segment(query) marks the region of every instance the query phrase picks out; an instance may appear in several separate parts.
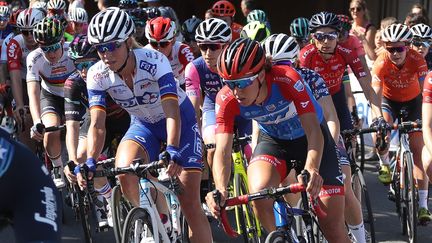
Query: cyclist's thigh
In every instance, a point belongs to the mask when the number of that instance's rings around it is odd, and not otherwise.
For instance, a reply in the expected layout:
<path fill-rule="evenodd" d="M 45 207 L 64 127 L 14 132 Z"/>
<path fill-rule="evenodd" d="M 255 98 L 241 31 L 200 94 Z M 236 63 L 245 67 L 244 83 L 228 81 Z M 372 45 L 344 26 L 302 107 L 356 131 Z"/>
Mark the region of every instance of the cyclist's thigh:
<path fill-rule="evenodd" d="M 215 142 L 215 123 L 216 125 L 215 111 L 214 109 L 210 109 L 204 110 L 203 108 L 202 119 L 202 131 L 203 139 L 205 144 L 214 144 Z"/>
<path fill-rule="evenodd" d="M 340 124 L 340 130 L 342 131 L 353 128 L 351 117 L 351 115 L 348 108 L 345 94 L 344 89 L 340 89 L 342 90 L 337 93 L 333 95 L 332 96 L 332 97 L 338 117 Z"/>
<path fill-rule="evenodd" d="M 57 115 L 59 119 L 63 117 L 64 115 L 64 98 L 59 96 L 54 95 L 43 89 L 41 91 L 40 101 L 41 113 L 41 117 L 43 117 L 46 115 L 53 113 Z M 51 124 L 44 124 L 47 126 L 53 125 Z M 59 125 L 57 124 L 52 124 L 55 125 Z"/>
<path fill-rule="evenodd" d="M 414 121 L 419 120 L 421 119 L 422 105 L 422 96 L 420 95 L 410 101 L 406 102 L 407 109 L 408 111 L 408 115 L 407 120 L 410 121 Z"/>
<path fill-rule="evenodd" d="M 402 107 L 401 106 L 398 102 L 395 102 L 383 96 L 382 101 L 382 112 L 388 114 L 383 114 L 387 122 L 392 123 L 397 117 Z"/>

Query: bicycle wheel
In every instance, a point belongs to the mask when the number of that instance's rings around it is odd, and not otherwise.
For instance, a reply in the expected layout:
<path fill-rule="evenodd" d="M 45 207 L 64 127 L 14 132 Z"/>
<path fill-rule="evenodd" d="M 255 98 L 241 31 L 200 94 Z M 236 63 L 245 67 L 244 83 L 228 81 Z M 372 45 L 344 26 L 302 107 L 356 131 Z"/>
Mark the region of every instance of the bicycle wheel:
<path fill-rule="evenodd" d="M 274 231 L 273 231 L 269 234 L 268 235 L 265 240 L 265 243 L 291 243 L 300 242 L 297 240 L 295 240 L 291 238 L 284 232 L 280 230 L 276 230 Z"/>
<path fill-rule="evenodd" d="M 87 243 L 91 243 L 93 242 L 92 237 L 91 226 L 89 220 L 89 214 L 90 210 L 88 198 L 84 198 L 87 196 L 85 192 L 79 190 L 79 188 L 75 188 L 76 191 L 78 195 L 78 207 L 77 209 L 81 223 L 84 235 L 85 242 Z"/>
<path fill-rule="evenodd" d="M 361 171 L 357 168 L 354 172 L 352 176 L 352 185 L 354 193 L 359 201 L 361 205 L 363 220 L 364 225 L 366 233 L 366 238 L 367 242 L 376 243 L 375 237 L 374 218 L 373 214 L 369 195 L 367 187 L 365 180 Z"/>
<path fill-rule="evenodd" d="M 180 215 L 180 219 L 181 235 L 181 241 L 177 242 L 180 243 L 188 243 L 190 242 L 189 235 L 189 227 L 187 222 L 186 219 L 183 214 Z"/>
<path fill-rule="evenodd" d="M 156 242 L 153 236 L 153 228 L 150 216 L 146 209 L 140 208 L 133 208 L 128 214 L 125 220 L 122 234 L 121 243 L 142 242 Z"/>
<path fill-rule="evenodd" d="M 117 243 L 121 243 L 123 226 L 125 220 L 128 213 L 131 209 L 132 207 L 128 201 L 124 198 L 120 187 L 119 184 L 112 189 L 111 205 L 113 224 L 113 229 L 115 238 Z"/>
<path fill-rule="evenodd" d="M 242 235 L 243 241 L 247 243 L 249 242 L 253 243 L 260 242 L 260 238 L 258 234 L 258 227 L 260 227 L 258 224 L 252 208 L 250 204 L 240 205 L 235 207 L 235 211 L 237 224 L 237 232 Z M 237 196 L 247 194 L 248 192 L 245 182 L 240 174 L 234 174 L 234 195 Z"/>
<path fill-rule="evenodd" d="M 407 227 L 407 231 L 409 239 L 409 242 L 416 242 L 417 236 L 417 214 L 418 210 L 417 191 L 415 183 L 413 168 L 414 162 L 413 164 L 412 154 L 409 152 L 405 152 L 404 157 L 404 162 L 405 166 L 404 173 L 405 173 L 404 180 L 405 180 L 404 195 L 407 207 L 407 222 L 406 220 Z"/>

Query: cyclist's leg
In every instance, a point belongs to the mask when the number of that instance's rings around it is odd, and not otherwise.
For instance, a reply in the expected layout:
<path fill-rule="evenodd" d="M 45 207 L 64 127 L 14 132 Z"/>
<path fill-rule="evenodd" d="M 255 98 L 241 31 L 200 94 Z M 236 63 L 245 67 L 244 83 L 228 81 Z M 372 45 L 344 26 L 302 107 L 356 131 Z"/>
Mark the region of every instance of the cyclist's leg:
<path fill-rule="evenodd" d="M 390 160 L 389 156 L 390 138 L 390 132 L 388 132 L 386 137 L 387 147 L 384 149 L 378 152 L 380 167 L 379 175 L 378 177 L 381 182 L 386 184 L 391 182 Z M 393 124 L 395 117 L 399 112 L 401 107 L 396 103 L 383 97 L 382 106 L 382 110 L 383 116 L 385 120 L 388 124 Z M 375 138 L 376 140 L 376 135 Z"/>

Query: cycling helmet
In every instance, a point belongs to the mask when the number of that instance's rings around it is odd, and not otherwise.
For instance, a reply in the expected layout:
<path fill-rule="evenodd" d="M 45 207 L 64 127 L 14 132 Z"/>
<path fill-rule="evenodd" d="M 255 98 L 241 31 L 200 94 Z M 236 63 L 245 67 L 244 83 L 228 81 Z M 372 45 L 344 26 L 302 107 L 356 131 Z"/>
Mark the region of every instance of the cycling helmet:
<path fill-rule="evenodd" d="M 38 9 L 29 8 L 20 12 L 17 18 L 17 20 L 16 24 L 18 28 L 23 29 L 33 29 L 36 24 L 38 23 L 45 17 L 43 12 L 42 11 Z"/>
<path fill-rule="evenodd" d="M 257 21 L 253 21 L 244 26 L 240 34 L 241 38 L 250 38 L 253 40 L 259 41 L 260 42 L 267 38 L 271 34 L 269 29 L 266 27 L 265 23 Z"/>
<path fill-rule="evenodd" d="M 127 10 L 127 12 L 134 22 L 135 23 L 139 21 L 143 22 L 144 23 L 146 22 L 148 18 L 147 13 L 143 8 L 134 8 L 136 9 Z"/>
<path fill-rule="evenodd" d="M 337 16 L 340 22 L 340 27 L 342 31 L 350 31 L 352 26 L 352 24 L 348 16 L 346 15 L 341 14 L 337 15 Z"/>
<path fill-rule="evenodd" d="M 271 55 L 274 62 L 283 61 L 287 60 L 293 63 L 297 60 L 298 55 L 300 48 L 298 44 L 294 38 L 289 36 L 285 34 L 274 34 L 267 38 L 264 43 L 263 46 L 267 55 Z"/>
<path fill-rule="evenodd" d="M 233 42 L 226 48 L 224 49 L 222 53 L 219 57 L 217 67 L 219 75 L 224 79 L 229 80 L 239 79 L 256 74 L 261 71 L 264 66 L 265 62 L 265 53 L 264 49 L 260 46 L 259 42 L 252 40 L 248 38 L 239 38 Z"/>
<path fill-rule="evenodd" d="M 69 17 L 70 21 L 76 22 L 79 23 L 88 23 L 88 15 L 85 9 L 77 7 L 78 8 L 72 8 L 70 12 L 69 13 Z"/>
<path fill-rule="evenodd" d="M 234 6 L 231 2 L 224 0 L 220 0 L 222 1 L 217 1 L 212 7 L 212 12 L 213 16 L 222 17 L 226 16 L 233 17 L 235 16 L 236 11 Z"/>
<path fill-rule="evenodd" d="M 123 41 L 135 33 L 135 26 L 132 20 L 126 12 L 116 7 L 110 7 L 104 11 L 100 12 L 93 17 L 90 22 L 88 29 L 88 40 L 90 44 L 97 44 L 110 42 L 115 41 Z"/>
<path fill-rule="evenodd" d="M 197 42 L 214 43 L 227 43 L 231 41 L 232 33 L 231 29 L 226 22 L 220 19 L 215 18 L 211 18 L 206 20 L 199 24 L 198 28 L 196 30 L 196 34 L 195 38 Z"/>
<path fill-rule="evenodd" d="M 46 16 L 57 20 L 62 24 L 63 28 L 66 28 L 68 26 L 68 22 L 65 16 L 66 15 L 61 14 L 57 14 L 51 15 L 47 14 L 50 16 Z"/>
<path fill-rule="evenodd" d="M 38 1 L 34 3 L 33 3 L 31 7 L 32 8 L 43 9 L 43 11 L 46 11 L 47 7 L 47 2 L 42 1 Z"/>
<path fill-rule="evenodd" d="M 23 9 L 19 9 L 15 11 L 11 14 L 9 22 L 9 24 L 14 27 L 18 26 L 17 25 L 17 19 L 19 15 L 22 11 L 24 11 Z"/>
<path fill-rule="evenodd" d="M 38 23 L 36 25 L 33 29 L 33 36 L 36 42 L 41 45 L 47 46 L 52 45 L 58 43 L 62 40 L 64 32 L 64 28 L 62 24 L 59 20 L 52 17 L 45 17 Z"/>
<path fill-rule="evenodd" d="M 162 16 L 161 15 L 161 10 L 160 12 L 159 8 L 155 7 L 148 7 L 150 8 L 145 8 L 146 14 L 147 12 L 148 19 L 152 19 L 158 17 Z"/>
<path fill-rule="evenodd" d="M 49 0 L 48 4 L 47 5 L 47 9 L 50 10 L 63 10 L 63 12 L 66 8 L 66 2 L 63 0 Z"/>
<path fill-rule="evenodd" d="M 312 16 L 312 17 L 309 22 L 309 28 L 310 32 L 315 32 L 317 28 L 325 27 L 329 27 L 334 29 L 338 31 L 340 31 L 340 22 L 338 18 L 334 13 L 326 12 L 321 12 Z"/>
<path fill-rule="evenodd" d="M 185 40 L 189 42 L 190 41 L 195 41 L 196 30 L 202 21 L 202 20 L 196 17 L 197 16 L 191 16 L 193 17 L 188 19 L 182 24 L 181 28 L 181 32 Z"/>
<path fill-rule="evenodd" d="M 127 10 L 125 9 L 133 9 L 138 7 L 138 3 L 137 0 L 120 0 L 119 4 L 119 8 Z"/>
<path fill-rule="evenodd" d="M 409 42 L 411 41 L 413 37 L 413 33 L 407 25 L 401 24 L 392 24 L 384 29 L 381 34 L 382 40 L 384 42 Z"/>
<path fill-rule="evenodd" d="M 300 17 L 293 20 L 290 25 L 290 30 L 291 34 L 294 38 L 307 39 L 309 38 L 309 20 L 303 17 Z"/>
<path fill-rule="evenodd" d="M 88 42 L 87 35 L 77 35 L 77 37 L 76 35 L 71 43 L 70 43 L 68 51 L 68 56 L 74 61 L 78 59 L 87 58 L 99 58 L 95 48 L 91 45 Z"/>
<path fill-rule="evenodd" d="M 265 12 L 263 10 L 255 9 L 256 10 L 252 10 L 247 16 L 247 23 L 249 23 L 255 21 L 263 22 L 263 23 L 267 21 L 267 17 Z"/>
<path fill-rule="evenodd" d="M 11 14 L 11 12 L 8 6 L 0 6 L 0 16 L 9 18 Z"/>
<path fill-rule="evenodd" d="M 148 20 L 146 25 L 145 34 L 147 39 L 153 41 L 168 41 L 175 37 L 176 28 L 175 23 L 175 22 L 168 18 L 160 17 L 159 17 L 152 19 Z"/>
<path fill-rule="evenodd" d="M 427 39 L 431 39 L 432 37 L 432 28 L 426 24 L 420 23 L 421 24 L 417 24 L 411 27 L 411 29 L 414 38 Z"/>

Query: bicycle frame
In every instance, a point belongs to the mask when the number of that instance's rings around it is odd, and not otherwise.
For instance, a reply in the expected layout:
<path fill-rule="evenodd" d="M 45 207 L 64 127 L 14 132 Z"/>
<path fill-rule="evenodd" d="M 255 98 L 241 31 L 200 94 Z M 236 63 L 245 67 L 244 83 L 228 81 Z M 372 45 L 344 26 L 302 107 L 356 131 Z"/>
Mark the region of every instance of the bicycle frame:
<path fill-rule="evenodd" d="M 403 171 L 405 164 L 401 163 L 401 159 L 403 159 L 405 154 L 406 154 L 411 157 L 411 161 L 414 161 L 412 157 L 413 156 L 409 146 L 408 137 L 410 136 L 406 133 L 402 133 L 401 135 L 400 133 L 400 140 L 399 138 L 400 145 L 398 148 L 396 156 L 397 156 L 396 163 L 396 169 L 399 169 L 399 171 Z M 402 173 L 401 172 L 400 181 L 400 187 L 401 189 L 405 188 L 404 178 L 404 174 Z M 416 178 L 415 180 L 415 184 L 417 184 Z M 414 163 L 412 166 L 414 167 Z"/>

